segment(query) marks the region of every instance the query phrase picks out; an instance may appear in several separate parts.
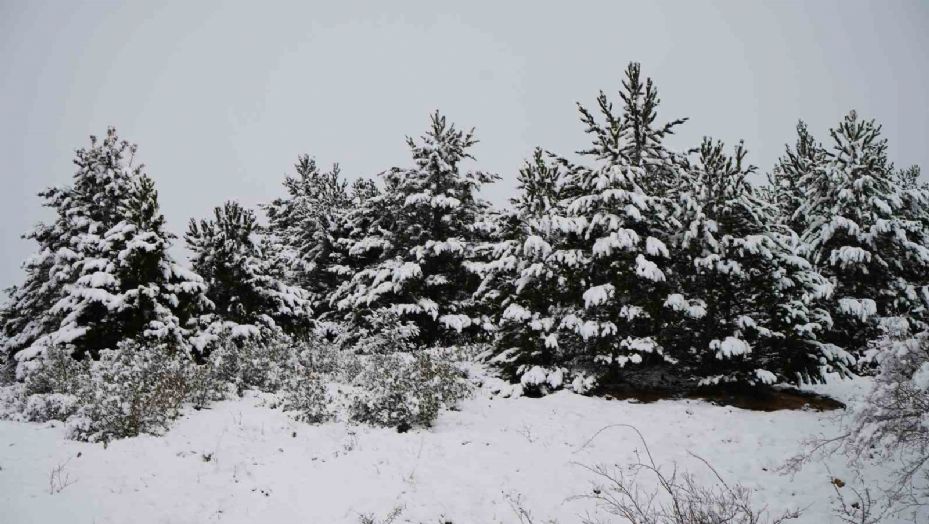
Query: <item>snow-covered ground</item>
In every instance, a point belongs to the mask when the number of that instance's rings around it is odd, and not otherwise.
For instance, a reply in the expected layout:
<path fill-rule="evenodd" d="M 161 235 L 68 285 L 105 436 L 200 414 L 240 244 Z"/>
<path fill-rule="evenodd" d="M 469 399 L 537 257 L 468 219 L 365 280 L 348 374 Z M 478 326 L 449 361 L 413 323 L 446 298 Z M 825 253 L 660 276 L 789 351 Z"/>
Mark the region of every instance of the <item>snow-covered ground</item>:
<path fill-rule="evenodd" d="M 313 426 L 293 421 L 280 411 L 263 407 L 258 396 L 219 403 L 209 410 L 187 412 L 164 437 L 145 436 L 113 442 L 108 447 L 66 440 L 61 425 L 0 421 L 0 521 L 8 523 L 198 523 L 205 522 L 328 523 L 357 522 L 362 513 L 382 518 L 400 505 L 404 509 L 396 522 L 519 523 L 510 501 L 517 500 L 532 513 L 534 522 L 575 523 L 595 508 L 589 500 L 571 498 L 590 492 L 593 476 L 583 465 L 632 463 L 641 445 L 633 431 L 620 427 L 607 429 L 590 440 L 603 427 L 615 424 L 632 424 L 642 432 L 659 464 L 677 465 L 707 479 L 710 473 L 687 452 L 694 452 L 711 462 L 728 482 L 740 482 L 757 491 L 755 500 L 772 508 L 806 508 L 800 522 L 830 522 L 831 477 L 825 464 L 813 464 L 792 477 L 775 470 L 798 451 L 801 440 L 819 434 L 831 434 L 837 427 L 837 414 L 806 411 L 754 412 L 697 401 L 662 401 L 646 404 L 586 397 L 562 391 L 541 399 L 495 397 L 485 388 L 460 405 L 460 411 L 442 413 L 435 428 L 406 432 L 337 423 Z M 860 380 L 821 387 L 840 399 L 848 400 L 867 384 Z M 854 481 L 843 461 L 836 457 L 827 465 L 833 477 Z M 884 479 L 883 471 L 867 471 L 870 483 Z"/>

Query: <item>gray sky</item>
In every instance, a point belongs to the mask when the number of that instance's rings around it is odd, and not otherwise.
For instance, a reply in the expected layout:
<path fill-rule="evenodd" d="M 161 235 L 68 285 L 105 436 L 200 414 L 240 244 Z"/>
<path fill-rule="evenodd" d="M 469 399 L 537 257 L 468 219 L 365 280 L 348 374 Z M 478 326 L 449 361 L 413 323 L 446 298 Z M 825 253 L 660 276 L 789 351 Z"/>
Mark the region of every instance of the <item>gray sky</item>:
<path fill-rule="evenodd" d="M 536 145 L 567 153 L 586 144 L 573 102 L 592 103 L 598 89 L 615 92 L 627 61 L 639 61 L 661 90 L 664 118 L 691 117 L 671 145 L 688 148 L 706 134 L 732 142 L 744 137 L 753 162 L 766 172 L 792 138 L 795 121 L 802 117 L 820 137 L 851 108 L 882 122 L 897 165 L 929 164 L 929 1 L 633 2 L 465 2 L 438 7 L 436 2 L 108 2 L 0 0 L 0 287 L 20 281 L 20 263 L 35 247 L 18 236 L 47 215 L 35 194 L 45 186 L 67 183 L 73 173 L 72 151 L 111 124 L 140 147 L 139 155 L 156 181 L 170 229 L 182 234 L 189 216 L 205 216 L 216 205 L 233 197 L 251 206 L 280 195 L 280 183 L 299 153 L 308 152 L 324 165 L 339 161 L 347 177 L 368 176 L 409 159 L 403 136 L 421 134 L 431 111 L 438 107 L 462 127 L 477 127 L 477 166 L 502 174 L 503 181 L 484 191 L 488 199 L 501 204 L 512 194 L 517 167 Z"/>

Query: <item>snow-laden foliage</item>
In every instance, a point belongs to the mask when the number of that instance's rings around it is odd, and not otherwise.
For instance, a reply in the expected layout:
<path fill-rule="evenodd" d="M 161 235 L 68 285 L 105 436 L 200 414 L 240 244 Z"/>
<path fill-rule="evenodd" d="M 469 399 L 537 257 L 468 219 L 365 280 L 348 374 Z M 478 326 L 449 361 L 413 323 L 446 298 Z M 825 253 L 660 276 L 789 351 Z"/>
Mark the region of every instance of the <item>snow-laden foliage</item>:
<path fill-rule="evenodd" d="M 670 239 L 677 226 L 668 194 L 678 183 L 683 157 L 668 150 L 662 142 L 683 119 L 660 126 L 654 125 L 659 98 L 651 81 L 642 79 L 638 64 L 630 64 L 620 93 L 623 108 L 618 114 L 603 92 L 597 99 L 603 122 L 581 105 L 581 119 L 594 142 L 590 149 L 580 152 L 599 163 L 592 167 L 577 165 L 560 158 L 549 164 L 540 152 L 524 167 L 520 181 L 524 194 L 514 200 L 515 213 L 497 218 L 497 228 L 503 238 L 488 249 L 491 260 L 475 267 L 484 278 L 481 290 L 486 296 L 499 297 L 498 321 L 501 331 L 499 351 L 493 360 L 506 364 L 519 376 L 535 368 L 573 359 L 577 365 L 599 368 L 601 374 L 617 375 L 628 366 L 667 359 L 660 338 L 663 303 L 672 290 Z"/>
<path fill-rule="evenodd" d="M 25 237 L 38 243 L 38 251 L 24 263 L 26 280 L 9 291 L 10 298 L 0 314 L 3 326 L 3 352 L 9 357 L 15 356 L 21 377 L 30 365 L 52 346 L 68 344 L 78 359 L 88 355 L 96 358 L 101 349 L 115 349 L 122 341 L 135 340 L 151 345 L 159 344 L 184 353 L 188 350 L 189 322 L 192 316 L 209 305 L 203 295 L 204 285 L 199 277 L 176 264 L 168 254 L 173 238 L 165 229 L 153 182 L 144 172 L 144 166 L 133 162 L 137 147 L 119 139 L 112 127 L 102 141 L 92 137 L 90 147 L 77 150 L 75 162 L 77 169 L 71 185 L 47 190 L 41 195 L 57 215 L 53 222 L 39 225 Z M 15 365 L 10 357 L 7 366 Z"/>
<path fill-rule="evenodd" d="M 425 351 L 368 356 L 364 368 L 354 382 L 358 389 L 350 401 L 350 417 L 355 421 L 405 430 L 415 426 L 430 426 L 443 408 L 454 407 L 456 403 L 467 395 L 469 388 L 460 371 L 453 365 Z"/>
<path fill-rule="evenodd" d="M 317 317 L 329 308 L 329 296 L 339 283 L 339 275 L 329 270 L 332 266 L 344 263 L 346 256 L 337 248 L 338 238 L 345 231 L 341 226 L 343 215 L 351 202 L 351 195 L 336 163 L 329 172 L 321 172 L 313 159 L 303 154 L 295 165 L 297 176 L 287 176 L 283 182 L 288 196 L 275 200 L 265 208 L 269 221 L 269 230 L 274 242 L 278 244 L 276 252 L 286 270 L 288 281 L 308 291 L 310 303 Z"/>
<path fill-rule="evenodd" d="M 281 389 L 281 408 L 291 413 L 296 420 L 308 423 L 318 423 L 328 421 L 334 417 L 334 413 L 331 407 L 333 400 L 331 396 L 327 391 L 325 383 L 326 373 L 338 372 L 337 368 L 324 366 L 319 357 L 325 350 L 325 345 L 316 340 L 314 346 L 303 344 L 295 353 L 290 360 L 285 381 Z"/>
<path fill-rule="evenodd" d="M 683 225 L 676 257 L 679 293 L 669 298 L 664 305 L 678 320 L 672 335 L 679 364 L 704 383 L 739 382 L 754 384 L 820 381 L 826 365 L 843 372 L 852 360 L 843 350 L 821 341 L 831 324 L 830 315 L 822 307 L 831 287 L 798 252 L 799 244 L 793 232 L 775 230 L 776 209 L 761 198 L 746 179 L 755 169 L 744 164 L 746 152 L 740 143 L 732 156 L 725 155 L 722 144 L 705 139 L 698 158 L 690 168 L 686 187 L 679 195 L 679 218 Z"/>
<path fill-rule="evenodd" d="M 804 122 L 800 121 L 797 126 L 797 139 L 793 148 L 786 147 L 785 155 L 781 157 L 768 177 L 770 199 L 777 209 L 780 220 L 796 233 L 801 234 L 805 231 L 808 224 L 808 217 L 800 209 L 808 197 L 805 184 L 812 178 L 825 180 L 823 174 L 826 169 L 828 160 L 825 149 L 815 139 Z"/>
<path fill-rule="evenodd" d="M 361 354 L 365 355 L 410 352 L 418 348 L 419 327 L 413 322 L 406 319 L 389 308 L 381 308 L 370 312 L 367 325 L 361 326 L 357 329 L 336 338 L 336 343 L 341 347 L 355 354 Z"/>
<path fill-rule="evenodd" d="M 493 314 L 496 326 L 496 353 L 492 359 L 516 380 L 535 366 L 547 367 L 559 362 L 565 362 L 579 355 L 581 348 L 573 338 L 559 336 L 560 320 L 567 302 L 582 293 L 583 281 L 577 278 L 582 261 L 578 250 L 568 244 L 569 239 L 576 238 L 574 220 L 566 215 L 566 200 L 576 190 L 572 185 L 571 166 L 538 148 L 532 159 L 525 163 L 518 176 L 518 196 L 512 200 L 512 209 L 487 215 L 479 225 L 488 239 L 478 247 L 477 258 L 468 267 L 481 277 L 481 283 L 475 293 L 476 298 Z"/>
<path fill-rule="evenodd" d="M 465 133 L 448 124 L 445 117 L 437 113 L 432 117 L 430 130 L 419 140 L 407 139 L 415 164 L 409 168 L 394 168 L 383 174 L 385 189 L 365 201 L 366 212 L 356 214 L 356 219 L 364 220 L 366 235 L 350 239 L 348 255 L 368 261 L 356 272 L 346 275 L 347 279 L 336 292 L 332 302 L 341 311 L 348 312 L 356 324 L 363 325 L 372 310 L 387 306 L 401 316 L 413 320 L 418 326 L 421 340 L 428 343 L 444 338 L 451 338 L 479 323 L 470 316 L 469 303 L 474 276 L 465 269 L 465 262 L 472 256 L 474 235 L 472 226 L 488 205 L 477 196 L 478 188 L 498 177 L 479 171 L 463 171 L 460 163 L 471 158 L 469 150 L 476 142 L 471 133 Z"/>
<path fill-rule="evenodd" d="M 105 441 L 133 436 L 143 433 L 160 433 L 168 429 L 171 421 L 179 415 L 179 411 L 187 395 L 187 365 L 189 360 L 186 356 L 170 355 L 164 347 L 144 347 L 132 342 L 124 342 L 116 349 L 102 351 L 99 360 L 91 362 L 89 379 L 79 394 L 80 406 L 75 417 L 69 421 L 72 437 L 80 440 Z"/>
<path fill-rule="evenodd" d="M 272 338 L 278 330 L 288 334 L 306 333 L 309 329 L 312 321 L 309 296 L 304 289 L 287 284 L 274 252 L 274 244 L 265 236 L 260 234 L 254 213 L 235 202 L 226 202 L 224 206 L 215 208 L 213 220 L 191 220 L 185 239 L 192 253 L 193 269 L 204 278 L 207 286 L 207 295 L 214 306 L 213 311 L 199 320 L 202 328 L 197 338 L 198 349 L 202 352 L 219 338 L 227 334 L 232 338 Z"/>
<path fill-rule="evenodd" d="M 925 212 L 912 204 L 923 197 L 915 187 L 906 187 L 887 157 L 887 142 L 880 134 L 880 127 L 872 121 L 860 119 L 853 110 L 831 133 L 834 143 L 826 153 L 827 161 L 824 167 L 804 174 L 799 183 L 807 198 L 795 214 L 804 216 L 807 224 L 803 234 L 804 241 L 810 245 L 812 262 L 835 286 L 832 315 L 835 324 L 829 333 L 831 342 L 860 353 L 868 343 L 881 333 L 881 324 L 894 317 L 903 317 L 915 328 L 925 327 L 925 314 L 929 298 L 929 246 L 926 242 Z"/>

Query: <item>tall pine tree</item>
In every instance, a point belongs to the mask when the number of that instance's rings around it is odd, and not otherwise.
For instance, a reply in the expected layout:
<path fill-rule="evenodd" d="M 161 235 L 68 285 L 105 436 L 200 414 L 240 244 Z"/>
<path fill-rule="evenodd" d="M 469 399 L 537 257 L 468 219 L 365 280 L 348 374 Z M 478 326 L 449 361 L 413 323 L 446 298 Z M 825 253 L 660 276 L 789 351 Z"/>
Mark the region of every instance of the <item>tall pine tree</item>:
<path fill-rule="evenodd" d="M 343 214 L 350 203 L 351 195 L 336 163 L 329 172 L 321 172 L 313 159 L 303 154 L 295 166 L 298 176 L 285 178 L 286 197 L 277 199 L 266 207 L 270 232 L 279 245 L 276 251 L 288 273 L 288 281 L 307 290 L 315 314 L 320 317 L 328 308 L 329 297 L 339 284 L 338 275 L 330 271 L 330 267 L 341 260 L 336 246 Z"/>
<path fill-rule="evenodd" d="M 580 152 L 601 161 L 600 167 L 577 170 L 578 195 L 568 202 L 567 212 L 577 226 L 582 267 L 576 277 L 585 287 L 583 294 L 575 299 L 573 310 L 563 317 L 561 325 L 583 340 L 589 355 L 615 379 L 628 364 L 639 364 L 646 360 L 670 360 L 658 336 L 662 330 L 662 306 L 671 289 L 671 234 L 677 227 L 670 195 L 679 183 L 684 157 L 668 149 L 663 142 L 684 119 L 676 120 L 660 126 L 655 124 L 660 101 L 657 90 L 649 78 L 643 82 L 639 65 L 634 62 L 628 66 L 620 95 L 623 102 L 622 112 L 617 115 L 603 93 L 597 99 L 604 122 L 600 124 L 587 109 L 580 107 L 582 120 L 587 126 L 587 133 L 594 136 L 593 148 Z"/>
<path fill-rule="evenodd" d="M 924 306 L 925 287 L 929 273 L 929 246 L 924 245 L 924 228 L 913 215 L 908 215 L 902 198 L 900 178 L 887 157 L 887 142 L 880 134 L 880 127 L 871 120 L 861 120 L 853 110 L 830 132 L 834 143 L 828 154 L 828 164 L 825 170 L 818 170 L 804 176 L 800 183 L 809 196 L 798 212 L 809 220 L 802 238 L 810 245 L 812 260 L 819 270 L 830 279 L 835 287 L 832 316 L 835 323 L 830 333 L 831 341 L 838 345 L 861 353 L 867 344 L 892 324 L 913 323 Z"/>
<path fill-rule="evenodd" d="M 465 262 L 472 256 L 474 232 L 472 226 L 488 206 L 477 194 L 481 185 L 494 181 L 497 176 L 478 171 L 462 171 L 461 162 L 473 158 L 468 150 L 476 143 L 472 133 L 464 133 L 448 123 L 445 117 L 437 113 L 432 116 L 430 130 L 418 141 L 408 138 L 414 164 L 411 168 L 395 168 L 384 173 L 384 191 L 367 199 L 363 212 L 356 213 L 356 218 L 367 221 L 367 235 L 353 239 L 348 249 L 350 256 L 368 259 L 369 263 L 340 286 L 335 296 L 335 303 L 340 310 L 351 312 L 354 321 L 364 322 L 369 312 L 386 307 L 417 324 L 422 342 L 429 343 L 451 337 L 472 326 L 476 317 L 472 316 L 471 295 L 477 284 L 476 277 L 466 269 Z"/>
<path fill-rule="evenodd" d="M 796 251 L 799 244 L 794 233 L 788 229 L 776 232 L 776 208 L 762 199 L 746 178 L 756 169 L 745 164 L 746 149 L 740 143 L 732 156 L 725 154 L 722 144 L 705 138 L 696 161 L 689 171 L 687 190 L 681 194 L 680 218 L 684 225 L 676 257 L 679 293 L 670 297 L 665 306 L 676 312 L 680 323 L 673 336 L 679 375 L 706 383 L 737 382 L 752 384 L 782 382 L 805 382 L 822 380 L 821 368 L 829 363 L 842 372 L 850 359 L 841 349 L 821 342 L 821 338 L 831 322 L 827 313 L 817 306 L 828 292 L 828 284 Z"/>
<path fill-rule="evenodd" d="M 768 176 L 769 185 L 773 198 L 773 202 L 777 207 L 782 222 L 798 234 L 802 234 L 807 226 L 807 218 L 800 210 L 808 195 L 805 184 L 817 180 L 822 181 L 827 180 L 823 173 L 826 168 L 828 159 L 825 148 L 814 139 L 803 120 L 797 123 L 797 140 L 793 148 L 786 147 L 785 155 L 779 159 L 773 171 Z"/>
<path fill-rule="evenodd" d="M 574 167 L 537 148 L 532 159 L 526 162 L 517 177 L 517 196 L 511 199 L 511 208 L 488 216 L 487 222 L 492 233 L 491 238 L 480 247 L 478 260 L 470 266 L 483 279 L 475 295 L 491 310 L 496 326 L 495 353 L 491 361 L 502 367 L 513 379 L 524 379 L 524 385 L 530 388 L 551 387 L 548 376 L 554 381 L 563 373 L 556 369 L 578 356 L 579 346 L 569 337 L 559 337 L 560 322 L 566 302 L 582 292 L 582 282 L 574 278 L 580 268 L 582 257 L 577 249 L 576 221 L 566 216 L 566 203 L 576 190 L 571 184 Z M 534 383 L 529 379 L 546 381 L 542 383 Z"/>
<path fill-rule="evenodd" d="M 173 237 L 164 230 L 164 219 L 159 210 L 153 181 L 144 174 L 144 165 L 134 163 L 135 146 L 119 139 L 112 127 L 101 142 L 91 136 L 91 147 L 78 150 L 75 162 L 77 168 L 72 185 L 48 190 L 41 195 L 58 216 L 53 223 L 40 225 L 26 237 L 39 243 L 39 251 L 25 263 L 26 281 L 12 290 L 10 300 L 2 312 L 5 354 L 18 360 L 21 368 L 54 345 L 64 345 L 77 357 L 96 356 L 101 349 L 115 349 L 122 340 L 134 340 L 175 350 L 188 350 L 189 319 L 207 305 L 202 279 L 176 264 L 167 253 Z"/>

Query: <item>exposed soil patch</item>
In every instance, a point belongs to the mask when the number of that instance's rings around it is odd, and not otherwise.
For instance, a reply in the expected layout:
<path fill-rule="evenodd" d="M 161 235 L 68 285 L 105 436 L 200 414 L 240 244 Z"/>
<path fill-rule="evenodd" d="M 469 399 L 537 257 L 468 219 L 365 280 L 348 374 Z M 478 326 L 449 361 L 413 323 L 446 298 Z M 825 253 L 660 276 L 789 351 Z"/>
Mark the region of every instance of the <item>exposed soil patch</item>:
<path fill-rule="evenodd" d="M 631 400 L 646 403 L 667 399 L 689 399 L 704 400 L 718 405 L 731 406 L 754 411 L 803 410 L 827 411 L 845 408 L 845 404 L 829 397 L 792 388 L 752 388 L 721 385 L 715 386 L 686 388 L 685 390 L 660 388 L 643 388 L 622 383 L 601 385 L 594 394 L 610 399 Z"/>

